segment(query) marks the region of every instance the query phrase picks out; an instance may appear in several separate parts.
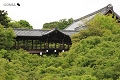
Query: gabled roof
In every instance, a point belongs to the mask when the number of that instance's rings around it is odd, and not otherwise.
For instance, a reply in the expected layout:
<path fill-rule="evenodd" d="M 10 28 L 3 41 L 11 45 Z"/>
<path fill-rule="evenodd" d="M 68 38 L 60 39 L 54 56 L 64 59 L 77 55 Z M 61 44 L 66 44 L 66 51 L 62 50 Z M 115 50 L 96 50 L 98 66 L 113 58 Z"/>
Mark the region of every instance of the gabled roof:
<path fill-rule="evenodd" d="M 13 29 L 15 34 L 17 35 L 15 36 L 23 36 L 36 37 L 40 37 L 51 33 L 56 30 L 58 29 L 47 30 L 35 29 Z M 71 30 L 57 30 L 60 32 L 66 35 L 71 36 L 73 34 L 78 32 L 79 31 Z"/>
<path fill-rule="evenodd" d="M 96 14 L 100 13 L 104 14 L 104 15 L 108 13 L 108 11 L 110 11 L 114 14 L 115 14 L 117 18 L 120 18 L 120 16 L 116 13 L 114 12 L 113 7 L 111 4 L 108 4 L 108 5 L 94 12 L 82 17 L 78 19 L 74 20 L 74 22 L 66 28 L 63 30 L 74 30 L 78 28 L 78 26 L 80 30 L 86 29 L 84 22 L 84 20 L 87 20 L 88 21 L 92 19 Z"/>

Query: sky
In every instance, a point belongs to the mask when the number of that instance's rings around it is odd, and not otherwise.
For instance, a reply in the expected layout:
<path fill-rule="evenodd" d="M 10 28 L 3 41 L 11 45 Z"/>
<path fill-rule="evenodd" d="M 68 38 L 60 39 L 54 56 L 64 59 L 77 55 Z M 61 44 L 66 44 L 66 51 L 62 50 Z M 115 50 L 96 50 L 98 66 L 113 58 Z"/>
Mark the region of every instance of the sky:
<path fill-rule="evenodd" d="M 42 29 L 44 23 L 47 23 L 55 21 L 59 21 L 61 19 L 66 19 L 64 18 L 68 19 L 70 18 L 77 19 L 86 15 L 102 8 L 108 5 L 108 4 L 112 4 L 114 10 L 119 16 L 120 14 L 120 0 L 0 0 L 0 10 L 4 10 L 8 12 L 8 16 L 13 20 L 17 21 L 21 20 L 25 20 L 29 22 L 33 27 L 35 29 Z M 4 4 L 16 4 L 13 6 L 8 6 Z M 21 6 L 17 6 L 17 3 L 21 4 L 19 5 Z"/>

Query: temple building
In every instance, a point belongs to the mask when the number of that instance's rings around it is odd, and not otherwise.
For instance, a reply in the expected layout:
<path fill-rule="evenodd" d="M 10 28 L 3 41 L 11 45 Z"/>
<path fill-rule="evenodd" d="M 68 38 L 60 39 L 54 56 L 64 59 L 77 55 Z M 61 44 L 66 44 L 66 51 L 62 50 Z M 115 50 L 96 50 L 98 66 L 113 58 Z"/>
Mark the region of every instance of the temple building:
<path fill-rule="evenodd" d="M 42 55 L 43 54 L 47 54 L 56 53 L 56 54 L 60 52 L 68 51 L 70 48 L 72 44 L 71 39 L 71 35 L 77 33 L 79 31 L 87 28 L 84 22 L 84 20 L 86 21 L 90 21 L 95 15 L 101 13 L 105 15 L 110 14 L 114 14 L 116 17 L 116 19 L 120 19 L 120 16 L 116 13 L 114 12 L 113 7 L 111 4 L 108 4 L 108 5 L 94 12 L 82 17 L 78 19 L 74 20 L 74 22 L 63 30 L 59 30 L 55 28 L 51 30 L 47 30 L 35 29 L 14 29 L 14 31 L 16 35 L 16 41 L 14 46 L 13 47 L 14 49 L 18 49 L 23 48 L 23 49 L 28 51 L 28 52 Z"/>
<path fill-rule="evenodd" d="M 71 35 L 79 31 L 71 30 L 59 30 L 55 28 L 51 30 L 47 30 L 33 29 L 14 29 L 14 31 L 17 37 L 16 36 L 16 41 L 14 46 L 13 47 L 14 49 L 18 49 L 23 48 L 25 50 L 26 50 L 31 53 L 41 53 L 39 54 L 45 53 L 43 54 L 48 53 L 46 54 L 57 53 L 67 51 L 69 50 L 71 45 L 72 45 L 71 40 Z"/>
<path fill-rule="evenodd" d="M 120 19 L 120 17 L 115 11 L 114 13 L 113 6 L 110 4 L 108 4 L 108 5 L 96 11 L 82 17 L 75 20 L 74 21 L 73 23 L 64 29 L 65 30 L 81 30 L 86 29 L 86 27 L 85 22 L 88 21 L 89 21 L 93 18 L 95 18 L 93 17 L 97 14 L 101 14 L 102 12 L 103 15 L 112 14 L 116 16 L 116 19 Z"/>

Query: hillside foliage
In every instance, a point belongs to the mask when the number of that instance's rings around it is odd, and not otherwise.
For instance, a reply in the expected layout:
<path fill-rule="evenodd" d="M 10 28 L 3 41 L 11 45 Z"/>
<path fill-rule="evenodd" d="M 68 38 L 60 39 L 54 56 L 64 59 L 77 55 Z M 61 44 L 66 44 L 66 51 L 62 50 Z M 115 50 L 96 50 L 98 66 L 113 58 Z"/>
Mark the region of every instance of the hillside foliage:
<path fill-rule="evenodd" d="M 58 57 L 54 57 L 54 55 L 48 56 L 45 55 L 41 56 L 29 54 L 29 53 L 21 49 L 19 50 L 9 50 L 1 49 L 0 52 L 0 71 L 1 71 L 0 75 L 0 79 L 3 80 L 119 80 L 120 78 L 120 27 L 119 23 L 117 23 L 116 19 L 115 19 L 110 16 L 98 15 L 89 22 L 87 24 L 88 29 L 87 30 L 83 30 L 76 34 L 72 36 L 72 42 L 73 42 L 72 46 L 69 51 L 60 53 Z"/>
<path fill-rule="evenodd" d="M 43 28 L 41 29 L 51 29 L 56 28 L 60 30 L 62 30 L 66 28 L 68 26 L 73 23 L 73 18 L 68 18 L 70 19 L 61 19 L 58 21 L 57 21 L 46 23 L 43 24 Z"/>
<path fill-rule="evenodd" d="M 8 28 L 8 24 L 11 20 L 8 16 L 8 15 L 7 11 L 3 10 L 0 10 L 0 24 L 4 26 L 6 28 Z"/>
<path fill-rule="evenodd" d="M 5 27 L 0 24 L 0 49 L 9 49 L 14 45 L 14 41 L 16 40 L 14 40 L 15 36 L 14 31 L 10 28 L 3 28 Z"/>

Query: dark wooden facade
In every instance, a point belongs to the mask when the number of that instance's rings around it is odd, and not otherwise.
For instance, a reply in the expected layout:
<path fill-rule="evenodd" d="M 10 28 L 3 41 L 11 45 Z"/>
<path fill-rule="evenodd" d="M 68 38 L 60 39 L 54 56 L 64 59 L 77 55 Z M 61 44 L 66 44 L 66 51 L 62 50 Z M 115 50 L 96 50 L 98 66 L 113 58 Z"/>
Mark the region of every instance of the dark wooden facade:
<path fill-rule="evenodd" d="M 17 30 L 15 30 L 16 35 L 17 35 L 15 44 L 13 48 L 16 49 L 24 48 L 22 49 L 29 51 L 27 52 L 43 55 L 41 54 L 46 54 L 57 53 L 67 51 L 69 50 L 72 43 L 71 44 L 71 40 L 70 36 L 64 33 L 63 32 L 56 29 L 51 30 L 47 31 L 39 31 L 37 32 L 36 30 L 36 32 L 32 30 L 33 31 L 29 30 L 25 31 L 24 29 L 22 30 L 21 28 L 20 32 L 17 28 Z M 66 32 L 69 33 L 70 33 L 70 31 Z M 76 32 L 71 32 L 74 33 Z"/>

